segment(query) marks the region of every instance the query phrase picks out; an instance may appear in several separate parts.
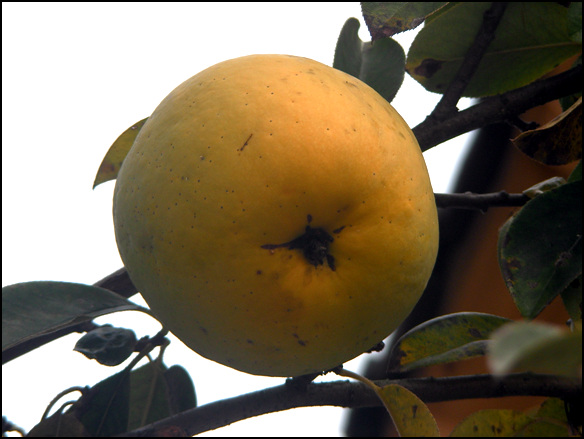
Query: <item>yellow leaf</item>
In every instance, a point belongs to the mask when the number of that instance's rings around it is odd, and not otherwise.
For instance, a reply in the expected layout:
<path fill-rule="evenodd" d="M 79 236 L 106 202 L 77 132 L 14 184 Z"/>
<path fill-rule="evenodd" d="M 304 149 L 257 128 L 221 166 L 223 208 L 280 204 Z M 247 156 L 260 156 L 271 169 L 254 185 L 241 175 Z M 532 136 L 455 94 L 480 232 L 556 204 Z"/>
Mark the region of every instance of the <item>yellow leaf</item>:
<path fill-rule="evenodd" d="M 579 159 L 582 157 L 582 98 L 580 97 L 571 107 L 549 122 L 534 130 L 526 131 L 522 133 L 512 141 L 523 152 L 527 155 L 540 162 L 549 165 L 560 165 L 570 163 Z"/>
<path fill-rule="evenodd" d="M 531 418 L 523 413 L 511 410 L 486 409 L 474 413 L 465 418 L 462 422 L 455 427 L 451 434 L 451 437 L 500 437 L 513 436 L 531 422 Z"/>
<path fill-rule="evenodd" d="M 417 396 L 407 389 L 396 384 L 391 384 L 376 390 L 379 396 L 390 415 L 400 436 L 429 437 L 439 437 L 438 427 L 434 418 L 425 404 Z"/>
<path fill-rule="evenodd" d="M 116 178 L 122 163 L 133 144 L 136 137 L 144 124 L 148 118 L 146 118 L 131 126 L 120 135 L 112 145 L 106 154 L 100 166 L 93 184 L 93 188 L 104 182 L 115 179 Z"/>

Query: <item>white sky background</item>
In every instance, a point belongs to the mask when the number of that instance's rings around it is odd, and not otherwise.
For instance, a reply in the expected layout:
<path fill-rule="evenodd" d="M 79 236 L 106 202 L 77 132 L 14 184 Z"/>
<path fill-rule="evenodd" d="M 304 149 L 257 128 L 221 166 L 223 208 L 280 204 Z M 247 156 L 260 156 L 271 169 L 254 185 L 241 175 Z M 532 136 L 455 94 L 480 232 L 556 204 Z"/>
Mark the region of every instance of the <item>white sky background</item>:
<path fill-rule="evenodd" d="M 2 285 L 38 280 L 55 280 L 91 284 L 122 266 L 115 243 L 111 209 L 114 182 L 109 182 L 92 190 L 93 181 L 101 160 L 116 137 L 132 124 L 148 116 L 169 92 L 192 75 L 220 61 L 253 53 L 281 53 L 304 56 L 332 66 L 337 37 L 345 21 L 352 16 L 361 19 L 360 39 L 370 41 L 357 1 L 352 3 L 249 4 L 201 3 L 64 4 L 2 3 Z M 52 397 L 68 387 L 92 385 L 124 367 L 107 368 L 71 350 L 80 335 L 70 335 L 2 366 L 2 414 L 27 431 L 37 423 Z M 251 376 L 201 358 L 175 339 L 165 353 L 166 365 L 182 364 L 194 379 L 199 405 L 284 383 L 284 379 Z M 343 408 L 319 407 L 287 411 L 246 420 L 203 435 L 258 436 L 342 436 Z M 422 121 L 440 97 L 427 92 L 408 76 L 393 105 L 412 127 Z M 460 137 L 425 154 L 435 192 L 445 192 L 465 138 Z M 139 313 L 125 312 L 98 318 L 98 322 L 133 328 L 138 337 L 155 334 L 160 328 L 153 320 Z M 396 38 L 405 48 L 409 47 L 414 31 Z M 359 370 L 359 359 L 345 364 L 348 369 Z M 320 380 L 336 380 L 337 376 L 327 375 Z"/>

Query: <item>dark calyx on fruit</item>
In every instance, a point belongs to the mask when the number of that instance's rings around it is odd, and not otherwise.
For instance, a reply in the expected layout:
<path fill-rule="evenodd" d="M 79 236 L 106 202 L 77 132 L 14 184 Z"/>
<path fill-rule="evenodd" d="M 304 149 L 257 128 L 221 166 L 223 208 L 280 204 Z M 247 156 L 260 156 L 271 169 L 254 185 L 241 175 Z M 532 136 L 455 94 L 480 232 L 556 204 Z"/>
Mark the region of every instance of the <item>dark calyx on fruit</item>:
<path fill-rule="evenodd" d="M 329 249 L 329 244 L 333 241 L 333 237 L 322 228 L 313 228 L 307 225 L 305 231 L 305 233 L 291 241 L 280 244 L 270 244 L 262 245 L 261 248 L 268 249 L 282 248 L 283 247 L 290 249 L 298 249 L 302 250 L 304 256 L 309 263 L 314 266 L 323 265 L 325 260 L 332 271 L 335 271 L 334 257 L 328 253 Z"/>

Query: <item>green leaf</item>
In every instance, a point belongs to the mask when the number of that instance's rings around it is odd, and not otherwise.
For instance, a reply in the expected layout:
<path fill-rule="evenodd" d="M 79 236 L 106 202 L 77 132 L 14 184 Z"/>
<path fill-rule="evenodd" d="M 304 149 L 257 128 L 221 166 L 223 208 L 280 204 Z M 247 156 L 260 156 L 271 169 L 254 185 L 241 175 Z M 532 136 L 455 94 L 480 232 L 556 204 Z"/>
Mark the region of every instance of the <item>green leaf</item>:
<path fill-rule="evenodd" d="M 523 436 L 538 437 L 570 437 L 570 429 L 566 413 L 564 401 L 557 398 L 547 398 L 541 405 L 537 411 L 532 417 L 532 421 L 523 431 Z"/>
<path fill-rule="evenodd" d="M 130 411 L 128 429 L 130 431 L 191 408 L 196 407 L 196 398 L 192 381 L 185 369 L 176 365 L 168 368 L 162 363 L 156 361 L 145 365 L 138 369 L 132 371 L 131 378 L 130 403 Z"/>
<path fill-rule="evenodd" d="M 91 437 L 81 422 L 71 413 L 63 413 L 59 411 L 42 421 L 31 429 L 27 435 L 27 437 L 41 437 L 45 438 L 50 437 Z"/>
<path fill-rule="evenodd" d="M 522 316 L 532 319 L 536 316 L 559 294 L 582 274 L 582 181 L 575 181 L 546 192 L 529 201 L 518 213 L 507 221 L 500 230 L 498 245 L 499 263 L 504 280 Z"/>
<path fill-rule="evenodd" d="M 405 55 L 401 46 L 391 38 L 386 38 L 364 44 L 358 36 L 359 22 L 356 18 L 349 18 L 342 29 L 336 46 L 333 67 L 351 75 L 363 81 L 375 90 L 389 102 L 393 100 L 403 81 L 405 60 Z"/>
<path fill-rule="evenodd" d="M 520 412 L 511 410 L 486 409 L 478 411 L 468 416 L 459 424 L 454 429 L 451 434 L 451 437 L 499 437 L 514 436 L 528 425 L 531 421 L 530 417 Z"/>
<path fill-rule="evenodd" d="M 389 370 L 396 371 L 406 371 L 435 364 L 440 364 L 474 357 L 485 354 L 486 342 L 492 331 L 509 322 L 509 319 L 493 315 L 480 313 L 465 312 L 446 315 L 428 321 L 412 329 L 402 336 L 393 348 L 389 364 Z"/>
<path fill-rule="evenodd" d="M 500 23 L 494 39 L 489 46 L 478 68 L 465 90 L 464 96 L 473 97 L 487 96 L 505 92 L 522 86 L 534 81 L 550 71 L 563 61 L 581 52 L 581 44 L 573 41 L 568 31 L 568 9 L 558 4 L 550 2 L 510 2 Z M 458 71 L 462 62 L 471 46 L 482 23 L 484 12 L 491 6 L 491 2 L 461 2 L 455 4 L 432 20 L 427 22 L 412 44 L 407 57 L 406 69 L 410 75 L 424 86 L 427 90 L 438 93 L 444 93 Z"/>
<path fill-rule="evenodd" d="M 582 331 L 571 332 L 567 328 L 531 321 L 533 322 L 512 322 L 500 328 L 493 333 L 487 360 L 490 370 L 496 375 L 503 375 L 515 372 L 529 372 L 577 377 L 580 373 L 582 362 Z"/>
<path fill-rule="evenodd" d="M 425 18 L 448 3 L 449 2 L 361 2 L 363 16 L 370 33 L 373 41 L 415 28 L 421 24 Z"/>
<path fill-rule="evenodd" d="M 561 165 L 570 163 L 582 158 L 582 98 L 580 97 L 578 101 L 568 109 L 548 123 L 541 126 L 534 130 L 525 131 L 515 138 L 513 142 L 517 148 L 530 157 L 539 162 L 548 165 Z"/>
<path fill-rule="evenodd" d="M 104 437 L 110 437 L 123 433 L 127 431 L 130 402 L 129 404 L 130 383 L 128 371 L 124 370 L 98 383 L 87 392 L 72 406 L 71 410 L 93 436 Z"/>
<path fill-rule="evenodd" d="M 167 367 L 157 362 L 151 362 L 131 372 L 130 402 L 130 410 L 128 426 L 128 430 L 130 431 L 161 419 L 164 419 L 172 414 L 169 406 L 164 375 Z"/>
<path fill-rule="evenodd" d="M 196 395 L 194 385 L 190 376 L 186 370 L 182 367 L 177 365 L 172 366 L 164 372 L 164 378 L 166 382 L 170 406 L 172 413 L 178 413 L 196 407 L 197 403 Z"/>
<path fill-rule="evenodd" d="M 363 43 L 357 34 L 360 27 L 359 19 L 353 18 L 349 18 L 344 25 L 339 36 L 335 50 L 333 68 L 340 70 L 353 76 L 359 78 L 361 69 L 362 55 L 362 47 Z"/>
<path fill-rule="evenodd" d="M 417 396 L 407 389 L 397 384 L 392 384 L 381 387 L 377 392 L 384 405 L 388 411 L 400 436 L 405 437 L 439 437 L 439 431 L 436 422 L 428 408 Z"/>
<path fill-rule="evenodd" d="M 94 181 L 93 188 L 104 182 L 116 179 L 119 170 L 127 154 L 131 148 L 137 135 L 148 118 L 145 118 L 130 127 L 122 133 L 110 147 L 99 168 Z"/>
<path fill-rule="evenodd" d="M 115 366 L 120 364 L 126 360 L 134 351 L 137 340 L 134 332 L 124 328 L 117 328 L 110 325 L 104 325 L 92 330 L 80 338 L 73 349 L 81 353 L 90 359 L 95 359 L 101 364 L 109 366 Z"/>
<path fill-rule="evenodd" d="M 578 42 L 582 45 L 582 2 L 570 2 L 568 9 L 568 33 L 573 41 Z"/>
<path fill-rule="evenodd" d="M 365 43 L 363 46 L 363 54 L 360 79 L 374 89 L 390 103 L 397 93 L 403 81 L 405 73 L 405 54 L 401 45 L 391 38 L 384 38 L 371 43 Z"/>
<path fill-rule="evenodd" d="M 27 341 L 76 325 L 85 321 L 90 321 L 99 316 L 119 311 L 132 310 L 148 311 L 108 290 L 83 284 L 46 281 L 39 281 L 15 284 L 2 288 L 2 348 L 3 352 Z"/>
<path fill-rule="evenodd" d="M 570 432 L 563 401 L 555 398 L 548 398 L 541 405 L 535 414 L 531 414 L 508 410 L 497 410 L 493 409 L 483 410 L 472 414 L 463 420 L 453 431 L 451 436 L 458 437 L 472 437 L 482 436 L 495 437 L 510 436 L 533 437 L 570 437 Z"/>

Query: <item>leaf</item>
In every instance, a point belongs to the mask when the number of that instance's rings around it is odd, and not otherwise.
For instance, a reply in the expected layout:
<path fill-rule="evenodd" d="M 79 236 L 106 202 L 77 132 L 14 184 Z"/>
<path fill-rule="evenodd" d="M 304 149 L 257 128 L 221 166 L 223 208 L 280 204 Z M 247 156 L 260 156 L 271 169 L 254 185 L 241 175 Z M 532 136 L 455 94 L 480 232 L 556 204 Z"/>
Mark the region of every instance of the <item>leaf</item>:
<path fill-rule="evenodd" d="M 115 312 L 129 310 L 148 311 L 108 290 L 88 285 L 73 283 L 45 281 L 37 281 L 15 284 L 2 288 L 2 348 L 3 352 L 27 341 L 76 325 L 85 321 L 90 321 L 99 316 Z"/>
<path fill-rule="evenodd" d="M 485 354 L 486 342 L 493 330 L 510 321 L 510 319 L 488 314 L 464 312 L 442 316 L 425 322 L 410 330 L 399 339 L 392 351 L 389 366 L 389 371 L 406 371 L 435 364 L 440 364 L 474 357 Z"/>
<path fill-rule="evenodd" d="M 532 420 L 528 416 L 520 412 L 512 410 L 485 409 L 476 412 L 468 416 L 460 423 L 455 427 L 451 434 L 452 437 L 496 437 L 515 436 L 517 432 L 521 431 Z"/>
<path fill-rule="evenodd" d="M 512 322 L 495 331 L 492 336 L 492 342 L 489 346 L 489 352 L 487 358 L 487 364 L 494 375 L 503 375 L 515 372 L 529 372 L 577 377 L 581 373 L 582 357 L 582 334 L 581 330 L 572 333 L 566 328 L 539 322 Z"/>
<path fill-rule="evenodd" d="M 401 45 L 391 38 L 384 38 L 371 43 L 365 43 L 363 46 L 363 55 L 360 79 L 370 86 L 389 102 L 391 102 L 397 93 L 403 81 L 405 73 L 405 54 Z"/>
<path fill-rule="evenodd" d="M 107 437 L 111 437 L 126 432 L 128 423 L 129 407 L 130 380 L 128 378 L 128 371 L 124 370 L 96 384 L 87 392 L 71 407 L 71 411 L 82 423 L 92 436 Z"/>
<path fill-rule="evenodd" d="M 59 411 L 42 421 L 31 429 L 26 437 L 91 437 L 81 422 L 72 413 L 63 413 Z"/>
<path fill-rule="evenodd" d="M 178 413 L 196 407 L 197 402 L 194 385 L 190 376 L 186 370 L 182 367 L 177 365 L 173 365 L 164 372 L 164 378 L 166 382 L 170 405 L 172 413 Z"/>
<path fill-rule="evenodd" d="M 524 437 L 550 437 L 554 438 L 565 437 L 572 437 L 568 425 L 560 425 L 554 420 L 550 420 L 543 418 L 540 419 L 533 419 L 530 424 L 529 424 L 522 429 L 521 434 Z"/>
<path fill-rule="evenodd" d="M 132 371 L 130 381 L 130 405 L 129 420 L 127 429 L 130 431 L 161 419 L 164 419 L 172 414 L 169 406 L 164 377 L 164 372 L 168 369 L 164 365 L 157 362 L 151 362 L 139 368 Z"/>
<path fill-rule="evenodd" d="M 570 437 L 570 429 L 567 417 L 564 403 L 561 399 L 555 398 L 546 398 L 532 417 L 532 421 L 522 432 L 523 436 L 538 437 Z"/>
<path fill-rule="evenodd" d="M 94 181 L 93 188 L 104 182 L 116 179 L 118 173 L 124 159 L 131 148 L 137 135 L 148 118 L 145 118 L 131 126 L 121 134 L 111 146 L 105 156 L 99 168 Z"/>
<path fill-rule="evenodd" d="M 439 431 L 435 420 L 428 408 L 417 396 L 407 389 L 397 384 L 391 384 L 382 387 L 377 390 L 379 396 L 390 415 L 400 436 L 411 437 L 439 437 Z"/>
<path fill-rule="evenodd" d="M 570 437 L 570 432 L 563 401 L 556 398 L 547 398 L 541 405 L 536 412 L 532 414 L 509 410 L 498 410 L 494 409 L 482 410 L 472 414 L 463 420 L 453 431 L 451 437 L 490 436 L 555 437 Z"/>
<path fill-rule="evenodd" d="M 572 41 L 578 42 L 582 45 L 582 2 L 570 2 L 568 9 L 568 32 Z"/>
<path fill-rule="evenodd" d="M 129 431 L 152 423 L 196 406 L 196 398 L 192 381 L 185 369 L 176 365 L 169 368 L 157 361 L 145 365 L 131 372 L 130 411 L 128 427 Z"/>
<path fill-rule="evenodd" d="M 359 19 L 353 18 L 349 18 L 344 25 L 339 36 L 335 50 L 333 68 L 343 71 L 355 77 L 359 78 L 361 68 L 362 56 L 362 47 L 363 43 L 357 34 L 360 27 Z"/>
<path fill-rule="evenodd" d="M 530 198 L 534 198 L 537 196 L 542 194 L 547 191 L 557 188 L 566 183 L 566 180 L 562 177 L 552 177 L 543 181 L 539 182 L 525 190 L 521 192 Z"/>
<path fill-rule="evenodd" d="M 541 163 L 549 165 L 561 165 L 570 163 L 582 158 L 582 98 L 580 97 L 578 101 L 567 110 L 549 122 L 534 130 L 530 130 L 522 133 L 512 141 L 523 153 Z"/>
<path fill-rule="evenodd" d="M 90 359 L 95 359 L 101 364 L 109 366 L 115 366 L 120 364 L 126 360 L 134 351 L 137 340 L 134 332 L 124 328 L 116 328 L 109 325 L 104 325 L 92 330 L 80 338 L 73 349 L 81 353 Z"/>
<path fill-rule="evenodd" d="M 535 317 L 559 294 L 582 274 L 582 181 L 575 181 L 546 192 L 529 201 L 517 214 L 509 219 L 500 230 L 498 243 L 499 265 L 506 284 L 522 316 L 530 319 Z"/>
<path fill-rule="evenodd" d="M 517 88 L 532 82 L 550 71 L 563 61 L 581 52 L 581 43 L 574 42 L 568 32 L 568 9 L 553 2 L 510 2 L 500 23 L 494 39 L 489 46 L 478 68 L 465 90 L 464 97 L 479 97 L 497 94 Z M 484 12 L 490 7 L 491 2 L 461 2 L 455 4 L 432 20 L 428 20 L 411 45 L 407 58 L 406 69 L 410 75 L 424 86 L 427 90 L 438 93 L 444 93 L 458 71 L 482 24 Z"/>
<path fill-rule="evenodd" d="M 405 54 L 401 46 L 391 38 L 386 38 L 373 42 L 365 43 L 358 37 L 359 21 L 351 17 L 345 24 L 342 29 L 336 46 L 333 67 L 351 75 L 363 81 L 375 90 L 389 102 L 393 100 L 403 81 L 405 60 Z"/>
<path fill-rule="evenodd" d="M 448 3 L 449 2 L 361 2 L 363 16 L 370 33 L 373 41 L 415 28 L 421 24 L 426 17 Z"/>
<path fill-rule="evenodd" d="M 66 415 L 74 415 L 92 436 L 108 436 L 118 435 L 168 417 L 179 412 L 174 409 L 185 410 L 194 406 L 194 388 L 188 374 L 180 366 L 174 366 L 169 369 L 162 363 L 157 360 L 132 371 L 127 369 L 100 382 L 84 393 L 82 397 L 72 405 Z M 175 386 L 179 383 L 185 386 L 180 390 L 183 394 L 179 398 L 172 394 L 179 391 Z M 170 389 L 168 375 L 172 369 L 170 381 L 175 380 L 174 389 Z M 164 433 L 165 429 L 157 432 Z M 181 403 L 176 401 L 182 398 Z"/>

